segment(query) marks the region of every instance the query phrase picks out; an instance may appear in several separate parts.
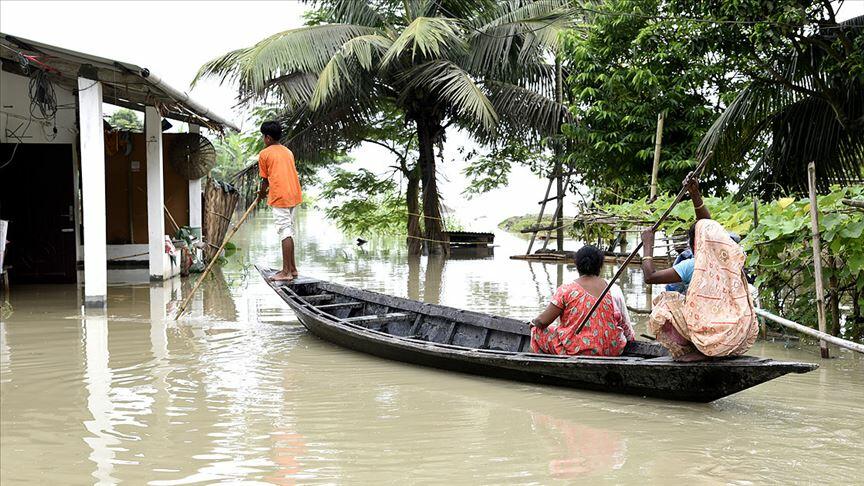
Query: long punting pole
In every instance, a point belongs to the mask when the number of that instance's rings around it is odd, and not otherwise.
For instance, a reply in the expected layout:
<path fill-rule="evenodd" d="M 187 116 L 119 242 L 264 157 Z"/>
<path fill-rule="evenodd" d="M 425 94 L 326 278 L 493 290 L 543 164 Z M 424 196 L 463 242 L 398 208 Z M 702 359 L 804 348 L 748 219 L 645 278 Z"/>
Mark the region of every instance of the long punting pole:
<path fill-rule="evenodd" d="M 821 250 L 821 241 L 818 224 L 818 210 L 816 193 L 815 172 L 815 162 L 810 162 L 807 169 L 809 190 L 812 244 L 814 257 L 814 275 L 816 295 L 818 327 L 820 332 L 825 333 L 826 329 L 826 323 L 823 282 L 822 273 Z M 820 340 L 820 350 L 822 358 L 829 358 L 829 350 L 825 340 Z"/>
<path fill-rule="evenodd" d="M 582 329 L 599 306 L 601 302 L 616 281 L 635 257 L 641 249 L 643 245 L 641 240 L 619 268 L 595 302 L 576 329 L 575 334 L 580 333 Z M 678 194 L 673 202 L 656 223 L 652 227 L 652 231 L 656 231 L 659 227 L 667 218 L 676 205 L 683 199 L 684 195 L 687 191 L 687 187 L 682 187 Z M 707 154 L 696 168 L 694 172 L 697 176 L 702 173 L 707 163 L 713 154 L 713 151 Z"/>
<path fill-rule="evenodd" d="M 804 334 L 820 339 L 820 343 L 827 342 L 860 353 L 864 353 L 864 345 L 839 338 L 823 332 L 807 327 L 795 322 L 773 314 L 760 308 L 754 308 L 756 314 Z"/>
<path fill-rule="evenodd" d="M 205 278 L 208 275 L 224 248 L 248 217 L 260 200 L 260 195 L 252 203 L 237 223 L 226 236 L 219 248 L 211 259 L 204 271 L 199 278 L 191 291 L 184 300 L 174 316 L 174 320 L 177 320 L 185 311 L 188 305 Z"/>

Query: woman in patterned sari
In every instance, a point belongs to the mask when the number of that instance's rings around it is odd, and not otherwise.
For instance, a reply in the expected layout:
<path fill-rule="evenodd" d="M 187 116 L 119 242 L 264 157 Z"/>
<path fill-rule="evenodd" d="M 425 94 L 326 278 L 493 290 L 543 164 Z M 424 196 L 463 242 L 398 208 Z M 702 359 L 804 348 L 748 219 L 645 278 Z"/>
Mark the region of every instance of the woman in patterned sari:
<path fill-rule="evenodd" d="M 576 264 L 580 277 L 574 281 L 558 288 L 546 310 L 530 323 L 531 339 L 531 350 L 536 353 L 571 355 L 617 356 L 622 353 L 627 341 L 635 339 L 621 289 L 615 284 L 579 334 L 575 334 L 575 330 L 607 285 L 606 281 L 599 277 L 605 256 L 603 251 L 588 244 L 576 252 Z M 558 324 L 552 322 L 560 317 Z"/>
<path fill-rule="evenodd" d="M 648 327 L 676 360 L 693 361 L 710 357 L 742 355 L 751 347 L 757 335 L 758 327 L 743 268 L 745 258 L 742 248 L 736 243 L 719 223 L 710 219 L 710 214 L 702 200 L 697 179 L 692 174 L 684 181 L 693 202 L 697 220 L 689 232 L 690 244 L 695 256 L 669 269 L 655 271 L 652 261 L 654 234 L 649 230 L 642 233 L 644 251 L 642 266 L 645 284 L 660 284 L 680 282 L 687 284 L 686 295 L 676 292 L 663 292 L 654 299 L 654 307 L 649 318 Z"/>

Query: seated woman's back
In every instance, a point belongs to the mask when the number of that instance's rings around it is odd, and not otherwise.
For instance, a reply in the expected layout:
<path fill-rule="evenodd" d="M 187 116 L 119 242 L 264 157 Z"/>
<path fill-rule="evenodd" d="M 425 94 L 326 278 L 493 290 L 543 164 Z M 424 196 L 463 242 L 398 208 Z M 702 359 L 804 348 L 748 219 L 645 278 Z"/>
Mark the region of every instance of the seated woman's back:
<path fill-rule="evenodd" d="M 592 246 L 585 246 L 577 254 L 577 268 L 580 273 L 580 278 L 558 288 L 546 310 L 532 322 L 531 335 L 531 347 L 534 352 L 551 354 L 617 356 L 622 353 L 627 341 L 634 338 L 623 302 L 617 303 L 613 295 L 621 296 L 620 290 L 608 293 L 580 332 L 576 335 L 576 330 L 607 285 L 606 281 L 599 277 L 604 255 L 602 251 Z M 560 318 L 558 323 L 552 323 L 556 318 Z"/>

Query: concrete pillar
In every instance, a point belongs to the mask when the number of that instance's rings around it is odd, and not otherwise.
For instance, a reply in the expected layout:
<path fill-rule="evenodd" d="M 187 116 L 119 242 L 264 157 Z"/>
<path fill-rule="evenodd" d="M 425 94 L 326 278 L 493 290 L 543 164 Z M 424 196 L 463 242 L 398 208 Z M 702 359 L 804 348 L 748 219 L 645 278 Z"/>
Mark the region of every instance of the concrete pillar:
<path fill-rule="evenodd" d="M 189 180 L 189 226 L 201 228 L 202 224 L 202 184 L 203 178 L 193 180 Z M 189 133 L 200 134 L 200 126 L 191 124 L 189 126 Z"/>
<path fill-rule="evenodd" d="M 105 307 L 107 292 L 107 267 L 105 161 L 102 101 L 102 86 L 100 82 L 79 76 L 78 81 L 78 101 L 80 124 L 80 159 L 82 184 L 81 191 L 83 215 L 84 257 L 84 284 L 85 306 L 92 307 Z"/>
<path fill-rule="evenodd" d="M 147 106 L 145 110 L 145 131 L 147 178 L 148 239 L 149 263 L 150 280 L 163 280 L 168 272 L 168 267 L 165 256 L 164 241 L 165 232 L 164 223 L 164 196 L 161 115 L 155 107 Z"/>

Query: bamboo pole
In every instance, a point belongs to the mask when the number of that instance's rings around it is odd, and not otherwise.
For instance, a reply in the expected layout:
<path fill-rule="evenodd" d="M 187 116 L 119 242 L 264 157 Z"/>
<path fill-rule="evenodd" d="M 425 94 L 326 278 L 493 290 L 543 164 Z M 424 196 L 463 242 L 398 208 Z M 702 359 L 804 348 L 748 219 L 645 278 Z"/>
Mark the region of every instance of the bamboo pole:
<path fill-rule="evenodd" d="M 557 226 L 556 233 L 556 247 L 558 252 L 563 252 L 564 246 L 564 228 L 562 223 L 563 219 L 564 201 L 563 166 L 563 153 L 562 146 L 563 142 L 560 139 L 555 145 L 555 161 L 557 206 L 556 215 L 553 221 L 553 226 Z M 556 102 L 560 107 L 563 103 L 563 87 L 562 64 L 560 58 L 556 56 L 555 64 L 556 70 L 555 86 L 556 94 Z M 559 117 L 558 129 L 557 134 L 560 135 L 561 131 L 561 121 Z"/>
<path fill-rule="evenodd" d="M 655 139 L 655 146 L 651 176 L 650 195 L 650 200 L 654 200 L 657 195 L 657 181 L 659 169 L 660 155 L 664 122 L 664 112 L 661 111 L 658 115 Z"/>
<path fill-rule="evenodd" d="M 177 223 L 173 216 L 165 205 L 163 203 L 163 208 L 166 214 L 171 222 L 175 228 L 175 229 L 178 233 L 180 231 L 180 227 Z"/>
<path fill-rule="evenodd" d="M 843 200 L 841 202 L 845 205 L 859 209 L 860 209 L 864 210 L 864 201 L 855 200 L 849 199 L 842 199 Z"/>
<path fill-rule="evenodd" d="M 574 334 L 579 334 L 585 325 L 596 310 L 615 282 L 621 275 L 643 246 L 642 242 L 640 241 L 618 269 L 603 291 L 597 298 L 595 302 L 576 329 Z M 687 191 L 686 187 L 682 187 L 675 199 L 652 227 L 655 232 L 671 213 L 671 212 L 682 199 Z M 699 176 L 706 166 L 708 161 L 713 155 L 713 151 L 705 155 L 705 156 L 694 171 L 694 176 Z"/>
<path fill-rule="evenodd" d="M 818 224 L 818 209 L 816 193 L 815 172 L 815 163 L 811 161 L 808 165 L 808 180 L 810 204 L 811 229 L 812 243 L 814 258 L 814 273 L 816 296 L 818 327 L 820 332 L 825 333 L 826 329 L 826 323 L 824 293 L 822 273 L 821 250 L 821 242 Z M 829 350 L 824 339 L 820 341 L 820 350 L 822 358 L 829 358 Z"/>
<path fill-rule="evenodd" d="M 260 200 L 260 196 L 257 196 L 237 223 L 226 236 L 214 256 L 210 261 L 204 271 L 199 278 L 193 288 L 184 300 L 175 315 L 173 320 L 177 320 L 183 314 L 195 293 L 211 270 L 218 258 L 218 256 L 224 249 L 227 244 L 245 221 L 251 213 Z"/>
<path fill-rule="evenodd" d="M 759 308 L 754 308 L 756 314 L 784 326 L 795 330 L 803 334 L 820 339 L 820 348 L 823 343 L 827 342 L 843 348 L 862 353 L 864 353 L 864 345 L 833 336 L 824 332 L 818 331 L 790 320 L 781 317 Z"/>

